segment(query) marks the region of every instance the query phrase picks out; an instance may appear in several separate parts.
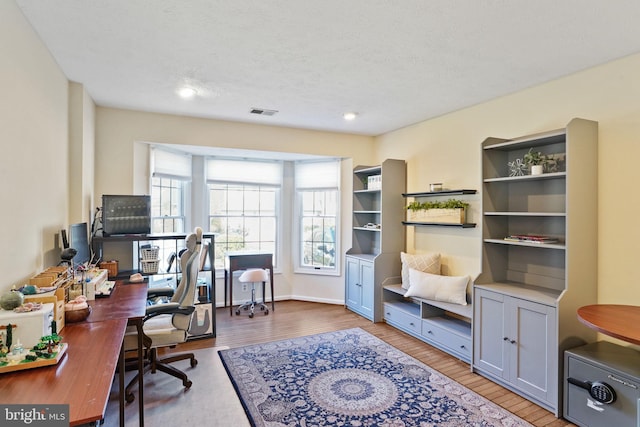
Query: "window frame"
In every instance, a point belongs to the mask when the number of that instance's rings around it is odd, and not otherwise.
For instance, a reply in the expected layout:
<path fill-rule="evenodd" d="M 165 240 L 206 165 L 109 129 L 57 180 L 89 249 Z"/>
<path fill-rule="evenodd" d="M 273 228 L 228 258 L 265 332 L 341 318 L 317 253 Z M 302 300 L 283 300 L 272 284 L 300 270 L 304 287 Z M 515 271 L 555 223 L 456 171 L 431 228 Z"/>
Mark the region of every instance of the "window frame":
<path fill-rule="evenodd" d="M 333 160 L 313 161 L 313 163 L 335 163 L 337 176 L 336 179 L 336 186 L 330 186 L 322 185 L 299 188 L 294 178 L 293 190 L 294 194 L 294 221 L 296 225 L 292 234 L 293 239 L 292 250 L 292 256 L 294 260 L 294 273 L 301 274 L 321 275 L 330 276 L 340 276 L 341 274 L 341 210 L 341 191 L 340 187 L 341 177 L 341 162 L 338 158 Z M 334 246 L 335 250 L 335 263 L 333 267 L 321 267 L 310 265 L 308 266 L 303 264 L 304 252 L 304 219 L 309 217 L 304 216 L 303 207 L 303 193 L 308 191 L 323 192 L 334 191 L 336 210 L 334 218 L 335 226 Z M 295 162 L 294 168 L 298 167 L 300 163 L 310 163 L 308 162 Z"/>
<path fill-rule="evenodd" d="M 167 179 L 171 181 L 176 181 L 181 183 L 180 193 L 182 209 L 182 215 L 177 215 L 151 216 L 151 230 L 152 234 L 165 233 L 185 233 L 188 228 L 188 224 L 190 215 L 190 199 L 189 195 L 190 183 L 190 179 L 162 174 L 155 174 L 150 177 L 150 193 L 153 206 L 154 188 L 174 188 L 172 187 L 167 187 L 157 186 L 153 184 L 154 179 Z M 167 218 L 168 217 L 174 219 L 182 219 L 183 226 L 183 230 L 179 231 L 180 230 L 156 232 L 153 228 L 154 220 Z M 159 202 L 162 203 L 162 198 Z"/>
<path fill-rule="evenodd" d="M 271 183 L 257 182 L 253 179 L 248 179 L 240 182 L 229 180 L 218 180 L 207 175 L 205 180 L 206 198 L 206 202 L 205 215 L 207 227 L 211 233 L 212 231 L 210 226 L 212 216 L 210 211 L 211 201 L 211 184 L 234 185 L 253 187 L 271 188 L 275 190 L 274 211 L 276 229 L 274 239 L 274 273 L 280 273 L 283 255 L 282 246 L 283 221 L 282 214 L 283 193 L 285 185 L 284 182 L 284 162 L 280 161 L 264 161 L 257 159 L 245 159 L 244 162 L 249 163 L 275 163 L 279 164 L 279 183 Z M 230 160 L 242 162 L 235 158 L 230 159 L 222 157 L 207 157 L 205 162 L 212 160 Z M 214 247 L 218 248 L 219 239 L 216 238 Z M 222 267 L 216 266 L 216 270 L 224 271 L 224 266 Z M 250 215 L 259 219 L 261 216 Z M 208 165 L 204 167 L 208 171 Z M 216 255 L 219 251 L 215 251 Z"/>

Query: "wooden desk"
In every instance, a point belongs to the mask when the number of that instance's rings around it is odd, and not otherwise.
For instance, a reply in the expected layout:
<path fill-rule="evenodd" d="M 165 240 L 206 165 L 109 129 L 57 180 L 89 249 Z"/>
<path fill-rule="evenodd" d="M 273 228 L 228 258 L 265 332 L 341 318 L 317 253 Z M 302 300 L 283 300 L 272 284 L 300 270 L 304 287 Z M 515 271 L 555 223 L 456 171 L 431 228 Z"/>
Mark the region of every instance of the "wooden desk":
<path fill-rule="evenodd" d="M 69 404 L 70 426 L 100 421 L 104 415 L 117 363 L 121 355 L 122 342 L 127 324 L 127 319 L 113 319 L 92 323 L 84 322 L 66 325 L 61 334 L 68 345 L 67 352 L 57 365 L 50 366 L 3 374 L 0 383 L 0 400 L 5 404 Z"/>
<path fill-rule="evenodd" d="M 143 339 L 143 320 L 146 313 L 147 294 L 148 286 L 146 282 L 136 283 L 129 283 L 125 281 L 118 281 L 109 297 L 99 298 L 93 301 L 89 301 L 92 311 L 86 321 L 90 323 L 102 322 L 112 319 L 125 319 L 130 324 L 136 326 L 138 334 L 138 354 L 142 355 Z M 144 363 L 142 358 L 138 358 L 138 396 L 139 426 L 144 427 L 144 416 L 143 381 Z M 119 407 L 120 425 L 124 427 L 124 408 L 125 404 L 124 375 L 124 358 L 122 354 L 121 367 L 119 371 Z"/>
<path fill-rule="evenodd" d="M 226 253 L 224 278 L 225 288 L 224 303 L 226 308 L 227 300 L 227 289 L 229 293 L 229 298 L 230 314 L 233 315 L 233 271 L 245 270 L 253 268 L 268 269 L 270 273 L 270 284 L 271 294 L 272 312 L 275 308 L 273 289 L 274 278 L 273 277 L 273 255 L 270 253 L 265 253 L 242 251 L 235 251 Z M 263 285 L 263 298 L 266 303 L 265 290 Z"/>
<path fill-rule="evenodd" d="M 640 345 L 640 328 L 637 327 L 640 322 L 640 306 L 620 305 L 609 305 L 597 304 L 582 307 L 577 310 L 578 319 L 587 326 L 609 336 L 635 344 Z"/>

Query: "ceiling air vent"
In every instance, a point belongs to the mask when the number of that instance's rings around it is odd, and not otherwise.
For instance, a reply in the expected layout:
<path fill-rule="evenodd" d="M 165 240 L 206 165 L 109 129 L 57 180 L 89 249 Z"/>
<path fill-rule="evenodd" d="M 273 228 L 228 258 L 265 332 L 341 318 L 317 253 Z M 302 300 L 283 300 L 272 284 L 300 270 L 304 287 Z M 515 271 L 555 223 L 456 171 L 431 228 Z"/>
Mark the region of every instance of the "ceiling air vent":
<path fill-rule="evenodd" d="M 273 110 L 257 108 L 252 108 L 250 111 L 251 114 L 254 114 L 267 116 L 271 116 L 275 115 L 278 111 L 277 110 Z"/>

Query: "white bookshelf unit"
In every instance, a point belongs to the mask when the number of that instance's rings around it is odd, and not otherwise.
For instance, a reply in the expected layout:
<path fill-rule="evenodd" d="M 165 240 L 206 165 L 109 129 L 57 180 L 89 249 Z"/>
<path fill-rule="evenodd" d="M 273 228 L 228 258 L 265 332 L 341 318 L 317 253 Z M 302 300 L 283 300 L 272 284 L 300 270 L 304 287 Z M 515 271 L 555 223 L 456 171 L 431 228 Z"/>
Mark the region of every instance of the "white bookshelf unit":
<path fill-rule="evenodd" d="M 574 118 L 565 128 L 511 140 L 488 137 L 482 144 L 482 272 L 474 283 L 473 370 L 492 379 L 553 412 L 558 416 L 562 414 L 563 354 L 565 350 L 595 340 L 595 333 L 577 320 L 576 311 L 581 306 L 597 303 L 597 161 L 598 127 L 596 122 Z M 557 169 L 541 175 L 512 176 L 508 163 L 522 158 L 531 149 L 561 160 Z M 549 236 L 553 243 L 504 240 L 509 236 L 529 234 Z"/>
<path fill-rule="evenodd" d="M 387 278 L 400 276 L 400 253 L 405 247 L 405 235 L 402 223 L 404 216 L 404 200 L 402 196 L 406 186 L 406 164 L 404 160 L 388 159 L 376 166 L 357 166 L 353 173 L 353 209 L 352 246 L 347 252 L 345 258 L 346 271 L 345 300 L 347 308 L 374 322 L 382 321 L 382 284 Z"/>

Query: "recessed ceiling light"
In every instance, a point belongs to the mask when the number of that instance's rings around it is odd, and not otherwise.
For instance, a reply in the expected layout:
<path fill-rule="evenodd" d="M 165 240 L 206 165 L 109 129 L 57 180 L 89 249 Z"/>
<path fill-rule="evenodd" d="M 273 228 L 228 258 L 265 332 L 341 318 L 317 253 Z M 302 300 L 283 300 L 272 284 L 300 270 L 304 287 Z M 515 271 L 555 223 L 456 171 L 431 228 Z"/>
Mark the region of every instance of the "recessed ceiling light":
<path fill-rule="evenodd" d="M 192 87 L 187 86 L 180 88 L 178 91 L 179 96 L 185 99 L 193 98 L 197 93 L 197 90 Z"/>
<path fill-rule="evenodd" d="M 354 120 L 357 117 L 358 113 L 352 112 L 348 112 L 343 115 L 343 118 L 348 121 Z"/>

